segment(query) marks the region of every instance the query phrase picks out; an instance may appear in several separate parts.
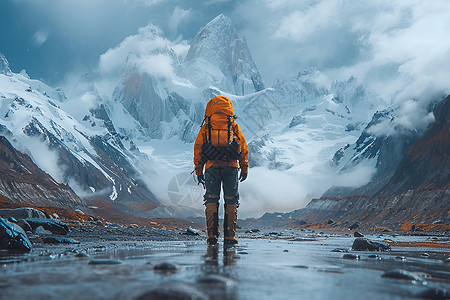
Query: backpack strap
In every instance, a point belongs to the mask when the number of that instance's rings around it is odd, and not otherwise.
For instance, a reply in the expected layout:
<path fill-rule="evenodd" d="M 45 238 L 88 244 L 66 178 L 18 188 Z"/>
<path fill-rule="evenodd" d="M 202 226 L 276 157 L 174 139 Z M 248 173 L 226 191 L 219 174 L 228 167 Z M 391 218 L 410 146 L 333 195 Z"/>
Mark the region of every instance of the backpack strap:
<path fill-rule="evenodd" d="M 228 116 L 227 114 L 228 122 L 228 137 L 227 144 L 230 144 L 231 130 L 231 116 Z"/>
<path fill-rule="evenodd" d="M 211 132 L 212 128 L 211 123 L 211 116 L 206 116 L 208 117 L 204 117 L 208 119 L 208 124 L 207 122 L 209 137 L 207 135 L 207 141 L 210 142 L 211 142 Z"/>
<path fill-rule="evenodd" d="M 207 120 L 207 116 L 205 116 L 200 126 L 201 128 L 205 123 L 206 118 Z"/>

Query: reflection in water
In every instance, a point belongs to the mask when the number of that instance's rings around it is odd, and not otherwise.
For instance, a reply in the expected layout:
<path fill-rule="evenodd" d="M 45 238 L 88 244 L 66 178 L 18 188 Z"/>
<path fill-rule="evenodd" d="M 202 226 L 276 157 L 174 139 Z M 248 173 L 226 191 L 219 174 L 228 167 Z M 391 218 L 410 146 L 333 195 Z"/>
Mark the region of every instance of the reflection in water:
<path fill-rule="evenodd" d="M 217 267 L 215 271 L 210 270 L 210 272 L 217 273 L 219 269 L 218 267 L 220 267 L 219 262 L 219 244 L 214 244 L 216 245 L 208 245 L 207 248 L 206 253 L 204 256 L 204 262 L 205 266 L 209 267 L 214 266 L 212 267 Z M 233 245 L 232 247 L 224 247 L 223 250 L 223 266 L 234 266 L 236 262 L 235 261 L 239 258 L 236 254 L 236 249 Z"/>
<path fill-rule="evenodd" d="M 215 245 L 209 245 L 208 244 L 206 253 L 204 256 L 204 260 L 205 266 L 218 266 L 218 253 L 219 245 L 217 244 L 213 244 Z"/>
<path fill-rule="evenodd" d="M 224 247 L 223 250 L 222 264 L 220 263 L 219 254 L 219 244 L 207 245 L 206 253 L 203 257 L 204 264 L 202 270 L 204 275 L 198 279 L 198 283 L 202 286 L 204 292 L 205 292 L 213 299 L 222 299 L 226 300 L 237 299 L 237 289 L 236 282 L 233 278 L 232 274 L 235 268 L 236 262 L 236 247 Z"/>
<path fill-rule="evenodd" d="M 235 265 L 235 261 L 238 257 L 236 255 L 236 249 L 233 245 L 232 247 L 224 247 L 223 252 L 223 262 L 224 266 L 233 266 Z"/>
<path fill-rule="evenodd" d="M 84 243 L 80 245 L 36 245 L 35 251 L 24 255 L 5 255 L 0 250 L 0 299 L 56 298 L 73 299 L 138 299 L 143 295 L 150 295 L 156 291 L 182 293 L 189 296 L 200 294 L 212 299 L 298 299 L 300 294 L 303 299 L 353 299 L 357 295 L 363 295 L 367 299 L 386 299 L 399 300 L 415 298 L 425 293 L 435 293 L 435 289 L 448 290 L 450 286 L 448 268 L 444 261 L 449 256 L 446 249 L 429 249 L 427 257 L 422 257 L 424 250 L 416 249 L 377 253 L 378 259 L 371 258 L 373 253 L 359 253 L 361 260 L 343 259 L 343 253 L 331 252 L 337 247 L 349 247 L 353 238 L 338 236 L 319 241 L 297 242 L 283 240 L 241 239 L 239 246 L 224 248 L 222 243 L 208 248 L 205 241 L 169 242 L 122 242 Z M 400 269 L 430 274 L 425 283 L 391 279 L 382 277 L 383 272 Z M 163 263 L 175 265 L 177 272 L 162 274 L 154 267 Z M 123 263 L 115 265 L 93 265 L 88 263 L 96 259 L 115 259 Z M 396 257 L 400 255 L 407 259 L 399 261 Z M 86 254 L 78 257 L 79 252 Z"/>

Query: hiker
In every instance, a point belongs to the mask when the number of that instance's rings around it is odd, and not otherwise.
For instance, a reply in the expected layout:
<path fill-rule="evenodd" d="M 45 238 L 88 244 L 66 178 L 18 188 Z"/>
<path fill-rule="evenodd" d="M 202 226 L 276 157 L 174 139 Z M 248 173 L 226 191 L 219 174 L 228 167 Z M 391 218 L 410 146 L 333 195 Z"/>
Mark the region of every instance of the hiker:
<path fill-rule="evenodd" d="M 216 96 L 207 103 L 204 120 L 195 142 L 194 149 L 194 158 L 195 170 L 199 184 L 202 183 L 206 189 L 204 197 L 205 205 L 205 211 L 208 237 L 207 242 L 210 246 L 216 244 L 219 235 L 218 212 L 221 187 L 223 187 L 224 203 L 224 245 L 231 245 L 239 243 L 235 236 L 237 216 L 237 210 L 239 203 L 238 182 L 243 181 L 247 178 L 248 168 L 248 150 L 246 142 L 241 130 L 235 120 L 237 118 L 234 113 L 231 101 L 227 97 L 221 96 Z M 240 169 L 240 174 L 238 178 L 238 166 Z M 205 174 L 202 173 L 205 166 Z"/>

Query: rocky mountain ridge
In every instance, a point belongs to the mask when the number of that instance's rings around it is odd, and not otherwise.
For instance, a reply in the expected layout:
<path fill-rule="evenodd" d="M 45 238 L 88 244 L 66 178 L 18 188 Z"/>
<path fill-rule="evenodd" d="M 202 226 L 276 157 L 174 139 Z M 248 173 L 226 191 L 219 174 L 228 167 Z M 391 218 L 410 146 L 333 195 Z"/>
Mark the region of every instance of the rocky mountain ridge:
<path fill-rule="evenodd" d="M 86 208 L 86 203 L 77 196 L 70 187 L 64 184 L 58 183 L 50 176 L 33 163 L 30 157 L 16 150 L 4 136 L 0 136 L 0 192 L 3 197 L 14 203 L 42 206 L 50 206 L 74 209 Z"/>
<path fill-rule="evenodd" d="M 434 110 L 435 121 L 430 124 L 424 134 L 413 143 L 405 152 L 392 175 L 385 184 L 381 186 L 375 195 L 352 195 L 344 197 L 336 197 L 324 196 L 318 199 L 314 199 L 304 208 L 286 214 L 266 214 L 261 220 L 282 220 L 296 222 L 300 221 L 320 223 L 329 220 L 340 222 L 358 222 L 367 226 L 386 226 L 392 228 L 410 230 L 425 225 L 435 229 L 440 226 L 445 230 L 450 230 L 450 220 L 448 212 L 450 211 L 450 163 L 449 155 L 450 151 L 450 96 L 447 96 Z"/>

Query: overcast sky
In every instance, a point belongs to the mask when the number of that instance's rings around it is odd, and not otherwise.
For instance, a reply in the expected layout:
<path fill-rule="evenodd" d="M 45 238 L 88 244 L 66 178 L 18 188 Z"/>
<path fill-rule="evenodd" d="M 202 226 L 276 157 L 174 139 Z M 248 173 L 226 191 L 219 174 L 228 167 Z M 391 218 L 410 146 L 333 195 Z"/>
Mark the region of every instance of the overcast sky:
<path fill-rule="evenodd" d="M 0 12 L 0 52 L 6 55 L 14 72 L 26 69 L 31 77 L 44 80 L 51 85 L 57 85 L 68 73 L 88 71 L 97 68 L 100 55 L 115 47 L 127 37 L 136 34 L 140 28 L 152 23 L 160 28 L 167 39 L 189 43 L 199 28 L 222 12 L 231 18 L 239 34 L 247 38 L 250 50 L 267 86 L 271 85 L 277 77 L 291 77 L 304 68 L 315 67 L 329 75 L 331 79 L 343 79 L 351 75 L 374 83 L 374 88 L 389 91 L 383 96 L 390 97 L 398 92 L 398 86 L 410 86 L 407 93 L 417 94 L 429 88 L 448 92 L 448 81 L 450 70 L 450 1 L 444 0 L 423 1 L 419 0 L 385 1 L 380 0 L 362 1 L 336 0 L 221 0 L 215 1 L 135 0 L 2 0 Z"/>

